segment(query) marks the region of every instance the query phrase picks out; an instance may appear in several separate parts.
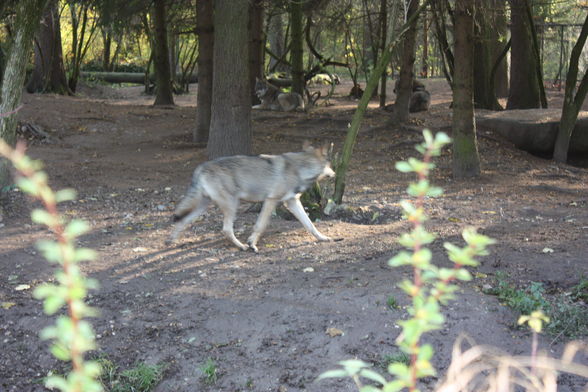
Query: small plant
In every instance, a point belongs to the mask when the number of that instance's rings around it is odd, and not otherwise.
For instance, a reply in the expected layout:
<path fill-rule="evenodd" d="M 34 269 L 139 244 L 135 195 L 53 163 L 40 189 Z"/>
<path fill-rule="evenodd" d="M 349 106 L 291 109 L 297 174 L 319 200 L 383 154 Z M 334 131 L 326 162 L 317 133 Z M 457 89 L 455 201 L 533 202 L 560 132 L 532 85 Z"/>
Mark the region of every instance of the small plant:
<path fill-rule="evenodd" d="M 418 380 L 424 377 L 435 375 L 435 370 L 430 362 L 434 352 L 432 345 L 420 343 L 422 336 L 427 332 L 441 328 L 445 318 L 439 309 L 454 297 L 454 292 L 459 288 L 451 282 L 458 280 L 470 280 L 472 275 L 464 268 L 478 265 L 476 257 L 487 254 L 486 247 L 495 241 L 478 233 L 473 229 L 464 229 L 463 236 L 467 246 L 461 248 L 449 243 L 444 244 L 449 257 L 454 264 L 454 268 L 439 268 L 431 263 L 432 253 L 426 246 L 434 241 L 435 236 L 424 229 L 424 224 L 427 219 L 424 208 L 425 199 L 442 195 L 442 189 L 431 186 L 428 179 L 430 170 L 434 168 L 432 157 L 440 155 L 442 147 L 451 140 L 443 133 L 438 133 L 434 137 L 427 129 L 423 133 L 425 141 L 416 148 L 423 156 L 423 161 L 413 158 L 396 164 L 397 170 L 406 173 L 413 172 L 417 174 L 418 181 L 409 185 L 407 192 L 415 201 L 404 200 L 400 203 L 406 219 L 412 226 L 412 230 L 400 236 L 399 243 L 410 251 L 402 251 L 388 262 L 392 267 L 411 266 L 413 270 L 413 280 L 403 280 L 399 286 L 413 300 L 408 309 L 410 319 L 398 321 L 402 331 L 396 341 L 401 351 L 410 359 L 406 362 L 396 362 L 389 364 L 387 371 L 395 378 L 389 382 L 372 370 L 366 363 L 356 360 L 339 362 L 343 368 L 323 373 L 319 378 L 350 376 L 361 391 L 380 391 L 373 385 L 362 386 L 362 377 L 383 385 L 383 391 L 392 392 L 403 390 L 418 391 Z"/>
<path fill-rule="evenodd" d="M 389 309 L 395 310 L 400 308 L 400 307 L 397 300 L 394 296 L 388 296 L 387 301 L 386 299 L 386 304 Z"/>
<path fill-rule="evenodd" d="M 166 366 L 161 364 L 151 365 L 143 363 L 139 363 L 132 368 L 120 372 L 115 364 L 107 358 L 101 358 L 98 360 L 103 370 L 101 377 L 101 381 L 105 390 L 112 392 L 151 392 L 162 379 Z"/>
<path fill-rule="evenodd" d="M 384 355 L 380 363 L 380 367 L 381 367 L 385 370 L 387 370 L 390 365 L 394 363 L 400 363 L 404 364 L 408 366 L 410 363 L 410 359 L 409 355 L 404 352 L 396 352 L 398 353 Z"/>
<path fill-rule="evenodd" d="M 95 252 L 90 249 L 76 247 L 75 243 L 77 238 L 89 230 L 88 224 L 81 220 L 73 219 L 68 221 L 58 212 L 57 203 L 75 199 L 75 191 L 66 189 L 55 192 L 48 185 L 47 176 L 41 169 L 41 163 L 26 157 L 24 144 L 19 144 L 14 150 L 0 138 L 0 155 L 10 160 L 17 171 L 16 185 L 22 190 L 41 202 L 45 209 L 34 209 L 31 214 L 32 221 L 45 226 L 55 235 L 56 241 L 44 240 L 38 242 L 37 247 L 47 261 L 58 266 L 55 276 L 57 283 L 39 285 L 34 292 L 34 297 L 43 300 L 45 314 L 53 315 L 65 306 L 67 313 L 58 316 L 55 324 L 44 328 L 41 333 L 41 338 L 53 340 L 50 351 L 58 359 L 72 362 L 72 371 L 66 376 L 53 375 L 45 379 L 45 387 L 70 392 L 96 392 L 103 390 L 97 379 L 100 373 L 100 365 L 95 361 L 88 361 L 83 358 L 86 352 L 95 349 L 95 339 L 91 324 L 84 319 L 96 314 L 95 310 L 86 305 L 85 298 L 88 290 L 99 286 L 95 280 L 87 279 L 81 272 L 78 264 L 83 261 L 95 259 Z"/>
<path fill-rule="evenodd" d="M 571 291 L 571 298 L 577 301 L 581 300 L 588 304 L 588 279 L 584 277 L 582 277 L 580 281 L 577 285 L 573 287 Z"/>
<path fill-rule="evenodd" d="M 212 385 L 216 383 L 218 378 L 217 369 L 216 364 L 213 359 L 209 358 L 200 368 L 200 370 L 203 374 L 204 383 L 208 385 Z"/>

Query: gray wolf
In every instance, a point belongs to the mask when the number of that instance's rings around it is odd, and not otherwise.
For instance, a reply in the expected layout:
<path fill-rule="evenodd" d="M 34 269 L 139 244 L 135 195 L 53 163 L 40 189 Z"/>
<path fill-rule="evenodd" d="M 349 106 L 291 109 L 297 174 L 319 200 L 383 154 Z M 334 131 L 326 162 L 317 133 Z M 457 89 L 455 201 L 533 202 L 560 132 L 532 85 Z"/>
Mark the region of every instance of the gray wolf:
<path fill-rule="evenodd" d="M 426 89 L 425 85 L 421 82 L 413 78 L 412 91 L 409 103 L 409 112 L 412 113 L 429 110 L 431 99 L 430 93 Z M 396 80 L 393 92 L 397 93 L 399 86 L 400 80 Z"/>
<path fill-rule="evenodd" d="M 267 80 L 256 78 L 255 89 L 255 94 L 260 99 L 261 104 L 252 106 L 253 109 L 263 109 L 281 111 L 292 111 L 298 108 L 305 110 L 305 104 L 303 98 L 300 94 L 293 92 L 289 93 L 283 92 L 277 87 L 267 81 Z"/>
<path fill-rule="evenodd" d="M 206 210 L 212 200 L 223 212 L 223 233 L 234 245 L 243 250 L 251 249 L 258 253 L 257 243 L 267 224 L 271 214 L 279 202 L 283 202 L 287 209 L 301 222 L 305 229 L 320 241 L 328 241 L 332 240 L 318 231 L 306 213 L 300 201 L 300 195 L 316 181 L 326 177 L 333 177 L 334 173 L 327 158 L 327 145 L 317 149 L 305 143 L 302 152 L 291 152 L 279 155 L 239 156 L 222 157 L 202 164 L 194 171 L 191 184 L 184 199 L 177 206 L 174 217 L 177 222 L 168 241 L 173 242 L 186 227 Z M 264 202 L 246 246 L 235 237 L 233 226 L 240 200 L 252 202 Z"/>

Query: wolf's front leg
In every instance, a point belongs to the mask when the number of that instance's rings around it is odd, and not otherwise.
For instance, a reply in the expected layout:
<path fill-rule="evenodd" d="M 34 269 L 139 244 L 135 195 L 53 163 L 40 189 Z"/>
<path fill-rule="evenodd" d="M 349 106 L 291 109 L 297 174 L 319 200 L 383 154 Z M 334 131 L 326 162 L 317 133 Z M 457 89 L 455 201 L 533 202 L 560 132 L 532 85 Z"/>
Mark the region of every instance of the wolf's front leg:
<path fill-rule="evenodd" d="M 306 229 L 311 234 L 320 241 L 329 241 L 333 240 L 329 237 L 324 235 L 318 231 L 306 213 L 302 204 L 299 199 L 299 195 L 291 199 L 290 199 L 285 202 L 286 206 L 291 213 L 299 220 Z"/>
<path fill-rule="evenodd" d="M 262 209 L 254 227 L 253 232 L 250 236 L 248 240 L 249 247 L 255 252 L 257 253 L 258 249 L 256 245 L 259 238 L 265 229 L 273 211 L 275 208 L 278 200 L 272 199 L 266 199 L 263 204 Z"/>

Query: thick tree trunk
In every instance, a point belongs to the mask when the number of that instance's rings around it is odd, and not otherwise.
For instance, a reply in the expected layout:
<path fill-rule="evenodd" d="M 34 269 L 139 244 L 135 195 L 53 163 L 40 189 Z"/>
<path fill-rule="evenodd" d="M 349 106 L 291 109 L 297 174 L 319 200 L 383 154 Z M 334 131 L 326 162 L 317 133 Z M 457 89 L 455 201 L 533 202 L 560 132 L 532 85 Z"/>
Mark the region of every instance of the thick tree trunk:
<path fill-rule="evenodd" d="M 171 68 L 169 59 L 168 36 L 167 32 L 166 5 L 165 0 L 154 0 L 153 9 L 154 37 L 154 64 L 156 79 L 156 96 L 154 105 L 174 105 L 172 85 Z"/>
<path fill-rule="evenodd" d="M 401 65 L 399 79 L 399 88 L 396 92 L 396 99 L 393 114 L 393 121 L 401 123 L 407 121 L 409 116 L 409 108 L 410 98 L 412 94 L 412 83 L 415 76 L 413 70 L 416 57 L 415 49 L 416 41 L 418 19 L 415 18 L 409 29 L 404 37 Z M 407 18 L 411 18 L 419 7 L 420 0 L 410 0 Z"/>
<path fill-rule="evenodd" d="M 477 147 L 473 100 L 473 33 L 474 29 L 473 16 L 473 6 L 470 0 L 456 0 L 454 33 L 455 41 L 454 45 L 455 65 L 453 84 L 453 123 L 452 127 L 453 147 L 453 178 L 464 178 L 478 176 L 480 172 L 480 162 Z"/>
<path fill-rule="evenodd" d="M 57 0 L 51 0 L 47 6 L 44 12 L 39 31 L 36 38 L 35 53 L 34 58 L 35 66 L 27 86 L 27 91 L 31 93 L 36 92 L 51 92 L 59 94 L 71 94 L 67 81 L 63 64 L 62 45 L 60 27 L 60 20 Z"/>
<path fill-rule="evenodd" d="M 304 95 L 304 89 L 305 85 L 303 63 L 303 23 L 302 2 L 294 1 L 290 3 L 291 31 L 291 41 L 292 91 Z"/>
<path fill-rule="evenodd" d="M 193 133 L 193 141 L 200 144 L 207 143 L 209 136 L 209 132 L 211 120 L 212 89 L 213 75 L 213 48 L 214 42 L 213 19 L 214 15 L 213 8 L 213 0 L 199 0 L 196 2 L 197 10 L 197 30 L 199 43 L 198 50 L 198 82 L 197 97 L 196 120 L 196 126 Z"/>
<path fill-rule="evenodd" d="M 28 62 L 33 39 L 35 32 L 40 24 L 41 16 L 47 2 L 46 0 L 20 0 L 15 7 L 16 17 L 10 50 L 7 55 L 6 66 L 3 78 L 0 96 L 0 113 L 6 114 L 14 111 L 20 104 L 26 72 L 26 66 Z M 0 118 L 0 138 L 13 146 L 16 138 L 16 117 L 14 113 L 5 117 Z M 0 159 L 0 190 L 10 183 L 9 165 L 6 160 Z"/>
<path fill-rule="evenodd" d="M 536 71 L 536 59 L 533 48 L 533 42 L 531 36 L 531 31 L 525 7 L 525 0 L 509 0 L 511 5 L 511 37 L 512 43 L 511 56 L 510 85 L 507 109 L 520 109 L 539 108 L 541 105 L 539 83 Z"/>
<path fill-rule="evenodd" d="M 491 78 L 491 73 L 494 62 L 494 48 L 498 45 L 493 39 L 499 39 L 497 35 L 492 33 L 495 31 L 494 22 L 495 15 L 486 0 L 476 0 L 475 4 L 476 10 L 475 16 L 474 41 L 474 101 L 476 107 L 491 110 L 500 110 L 502 109 L 496 97 Z"/>
<path fill-rule="evenodd" d="M 559 162 L 566 162 L 571 136 L 576 123 L 577 117 L 588 92 L 588 71 L 585 72 L 575 95 L 574 92 L 577 82 L 579 59 L 588 36 L 588 16 L 586 16 L 580 35 L 572 50 L 568 72 L 567 72 L 565 93 L 561 119 L 555 145 L 553 159 Z"/>
<path fill-rule="evenodd" d="M 250 29 L 249 33 L 250 40 L 249 44 L 250 52 L 250 91 L 252 103 L 256 104 L 260 103 L 255 93 L 254 89 L 256 78 L 263 78 L 264 52 L 263 25 L 264 17 L 263 0 L 253 0 L 250 4 Z"/>
<path fill-rule="evenodd" d="M 214 31 L 214 64 L 212 104 L 210 135 L 207 149 L 209 158 L 213 159 L 217 157 L 240 154 L 251 154 L 252 150 L 251 123 L 251 102 L 249 79 L 248 15 L 249 0 L 215 0 Z"/>

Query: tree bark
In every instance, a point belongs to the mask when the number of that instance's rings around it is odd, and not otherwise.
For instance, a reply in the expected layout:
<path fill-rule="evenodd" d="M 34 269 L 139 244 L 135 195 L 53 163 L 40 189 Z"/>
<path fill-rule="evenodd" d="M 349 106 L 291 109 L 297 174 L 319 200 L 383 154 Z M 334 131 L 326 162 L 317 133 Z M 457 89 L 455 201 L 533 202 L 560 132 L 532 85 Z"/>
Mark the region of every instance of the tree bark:
<path fill-rule="evenodd" d="M 304 91 L 305 83 L 304 79 L 303 58 L 303 23 L 302 2 L 298 1 L 292 1 L 290 4 L 291 30 L 291 63 L 292 67 L 291 71 L 292 75 L 292 91 L 304 95 Z"/>
<path fill-rule="evenodd" d="M 57 0 L 51 0 L 44 11 L 39 31 L 35 40 L 34 62 L 35 66 L 27 86 L 28 93 L 39 92 L 51 92 L 59 94 L 71 94 L 65 73 L 63 62 L 61 33 L 60 30 L 60 20 Z"/>
<path fill-rule="evenodd" d="M 286 53 L 285 48 L 283 25 L 283 16 L 280 12 L 271 16 L 268 23 L 268 35 L 269 49 L 278 59 L 270 55 L 269 64 L 270 72 L 285 72 L 288 70 L 288 66 L 282 61 L 277 60 L 284 58 Z"/>
<path fill-rule="evenodd" d="M 399 78 L 399 88 L 396 92 L 396 99 L 393 114 L 393 121 L 400 123 L 407 121 L 409 116 L 409 108 L 410 98 L 412 94 L 412 83 L 415 76 L 413 70 L 416 57 L 415 50 L 418 18 L 415 18 L 404 38 L 401 66 Z M 419 7 L 420 0 L 411 0 L 408 7 L 407 18 L 411 18 Z"/>
<path fill-rule="evenodd" d="M 525 0 L 509 0 L 511 5 L 511 39 L 512 43 L 511 56 L 510 83 L 509 95 L 507 105 L 507 109 L 520 109 L 539 108 L 541 105 L 539 83 L 536 71 L 536 57 L 534 52 L 530 26 L 525 7 Z"/>
<path fill-rule="evenodd" d="M 502 109 L 496 97 L 491 78 L 491 73 L 494 62 L 494 48 L 499 44 L 493 40 L 498 39 L 497 35 L 492 33 L 495 31 L 494 12 L 487 0 L 475 0 L 476 11 L 475 16 L 474 39 L 474 101 L 477 108 L 493 110 L 500 110 Z"/>
<path fill-rule="evenodd" d="M 250 52 L 250 74 L 249 78 L 250 82 L 250 91 L 252 103 L 256 104 L 261 103 L 255 94 L 254 89 L 256 78 L 263 78 L 264 52 L 263 27 L 263 14 L 264 16 L 263 0 L 251 0 L 249 12 L 250 12 L 250 29 L 249 34 L 250 40 L 249 44 Z"/>
<path fill-rule="evenodd" d="M 553 157 L 555 161 L 565 163 L 567 160 L 570 140 L 576 123 L 577 117 L 588 92 L 588 71 L 585 72 L 575 95 L 574 92 L 577 82 L 579 60 L 588 35 L 588 15 L 587 15 L 580 34 L 576 43 L 573 47 L 566 79 L 564 100 L 559 128 L 554 148 L 554 153 Z"/>
<path fill-rule="evenodd" d="M 501 42 L 501 38 L 507 36 L 507 25 L 505 4 L 504 0 L 492 0 L 491 5 L 493 10 L 494 20 L 493 28 L 491 30 L 491 38 L 494 45 L 492 52 L 492 58 L 497 59 L 501 52 L 504 46 L 504 42 Z M 496 97 L 501 98 L 508 97 L 508 66 L 506 57 L 498 64 L 494 78 L 494 89 Z"/>
<path fill-rule="evenodd" d="M 5 114 L 13 112 L 18 108 L 21 100 L 27 65 L 34 35 L 39 25 L 47 0 L 20 0 L 16 7 L 16 17 L 12 41 L 7 57 L 0 96 L 0 113 Z M 14 113 L 5 117 L 0 118 L 0 138 L 10 145 L 14 145 L 16 138 L 16 117 Z M 0 190 L 10 183 L 10 174 L 8 161 L 0 158 Z"/>
<path fill-rule="evenodd" d="M 248 18 L 249 0 L 215 0 L 214 31 L 215 36 L 213 61 L 214 65 L 210 135 L 207 148 L 209 158 L 213 159 L 218 157 L 238 154 L 251 154 L 252 150 L 251 121 L 251 99 L 249 81 L 249 73 Z"/>
<path fill-rule="evenodd" d="M 473 17 L 474 7 L 470 0 L 456 0 L 455 10 L 454 43 L 455 65 L 453 81 L 453 122 L 452 126 L 453 148 L 453 176 L 458 179 L 478 176 L 480 172 L 480 164 L 477 146 L 473 99 L 473 58 L 474 54 L 473 43 L 473 36 L 474 28 Z"/>
<path fill-rule="evenodd" d="M 213 19 L 214 15 L 213 8 L 214 0 L 199 0 L 196 2 L 197 10 L 197 15 L 198 51 L 198 80 L 197 97 L 196 120 L 196 126 L 193 133 L 193 139 L 194 143 L 204 144 L 208 142 L 211 119 L 212 90 L 213 72 L 213 54 L 214 40 Z"/>
<path fill-rule="evenodd" d="M 156 96 L 154 105 L 174 105 L 172 85 L 171 68 L 169 57 L 167 26 L 166 13 L 166 8 L 165 0 L 154 0 L 153 8 L 154 38 L 154 64 L 156 79 Z"/>

